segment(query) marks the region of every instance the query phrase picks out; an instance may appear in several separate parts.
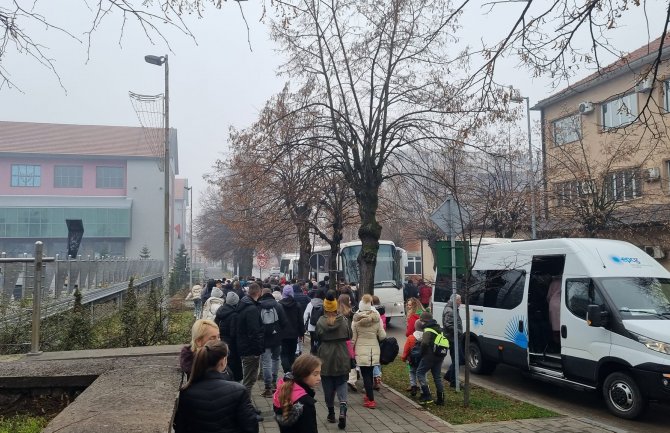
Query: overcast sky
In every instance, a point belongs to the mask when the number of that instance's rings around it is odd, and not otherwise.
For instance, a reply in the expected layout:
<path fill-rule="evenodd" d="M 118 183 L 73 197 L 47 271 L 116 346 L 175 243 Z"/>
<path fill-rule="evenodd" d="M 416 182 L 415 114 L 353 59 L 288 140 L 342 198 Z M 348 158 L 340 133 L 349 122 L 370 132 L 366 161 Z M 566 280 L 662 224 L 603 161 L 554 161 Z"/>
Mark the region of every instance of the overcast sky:
<path fill-rule="evenodd" d="M 253 122 L 267 99 L 282 88 L 285 78 L 277 77 L 275 72 L 282 59 L 269 39 L 267 27 L 259 21 L 261 10 L 258 1 L 241 2 L 250 27 L 251 51 L 237 1 L 224 2 L 222 10 L 208 8 L 204 18 L 185 17 L 196 41 L 174 29 L 162 28 L 171 45 L 171 53 L 161 40 L 154 37 L 154 44 L 129 20 L 123 38 L 119 42 L 121 22 L 119 14 L 107 18 L 93 34 L 90 59 L 87 63 L 86 45 L 56 31 L 33 25 L 27 28 L 36 40 L 44 44 L 47 55 L 53 59 L 63 87 L 53 73 L 25 55 L 9 49 L 1 64 L 21 90 L 5 87 L 0 90 L 0 119 L 9 121 L 140 126 L 128 96 L 128 91 L 145 94 L 163 93 L 163 69 L 143 62 L 146 54 L 162 55 L 169 52 L 171 125 L 179 130 L 179 177 L 186 177 L 194 188 L 194 202 L 207 186 L 201 175 L 210 171 L 214 161 L 225 153 L 228 129 L 231 125 L 242 128 Z M 460 33 L 463 43 L 477 44 L 482 38 L 490 40 L 508 29 L 523 5 L 504 3 L 492 14 L 480 15 L 487 10 L 475 2 L 461 21 L 464 30 Z M 84 41 L 91 21 L 91 13 L 84 0 L 37 0 L 37 8 L 51 23 L 66 29 Z M 665 1 L 657 0 L 649 4 L 652 34 L 648 35 L 641 8 L 635 8 L 622 23 L 623 28 L 614 35 L 621 50 L 630 51 L 660 36 L 663 22 L 653 22 L 664 15 Z M 514 85 L 530 98 L 531 104 L 554 93 L 546 79 L 532 79 L 529 73 L 518 67 L 518 61 L 510 59 L 502 64 L 496 81 Z M 18 2 L 31 5 L 34 0 Z M 590 73 L 585 69 L 578 78 Z"/>

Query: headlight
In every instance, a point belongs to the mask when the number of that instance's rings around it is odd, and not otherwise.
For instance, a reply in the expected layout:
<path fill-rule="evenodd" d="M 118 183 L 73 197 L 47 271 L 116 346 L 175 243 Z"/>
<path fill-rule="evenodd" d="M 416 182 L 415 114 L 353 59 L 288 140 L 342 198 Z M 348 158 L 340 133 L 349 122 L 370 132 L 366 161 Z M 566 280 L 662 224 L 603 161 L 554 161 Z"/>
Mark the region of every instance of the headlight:
<path fill-rule="evenodd" d="M 663 342 L 651 339 L 644 336 L 638 334 L 634 334 L 639 342 L 643 344 L 648 348 L 655 351 L 670 355 L 670 344 Z"/>

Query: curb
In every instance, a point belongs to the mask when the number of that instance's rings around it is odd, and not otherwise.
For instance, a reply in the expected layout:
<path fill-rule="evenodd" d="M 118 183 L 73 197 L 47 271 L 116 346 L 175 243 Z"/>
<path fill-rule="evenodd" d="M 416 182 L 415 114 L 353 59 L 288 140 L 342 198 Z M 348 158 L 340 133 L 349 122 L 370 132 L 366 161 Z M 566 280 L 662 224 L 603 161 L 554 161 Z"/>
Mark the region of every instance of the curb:
<path fill-rule="evenodd" d="M 443 419 L 433 414 L 425 408 L 395 389 L 387 385 L 382 383 L 382 385 L 389 391 L 395 395 L 399 397 L 416 409 L 422 410 L 424 412 L 430 417 L 439 422 L 455 430 L 456 428 L 455 426 L 449 423 Z"/>

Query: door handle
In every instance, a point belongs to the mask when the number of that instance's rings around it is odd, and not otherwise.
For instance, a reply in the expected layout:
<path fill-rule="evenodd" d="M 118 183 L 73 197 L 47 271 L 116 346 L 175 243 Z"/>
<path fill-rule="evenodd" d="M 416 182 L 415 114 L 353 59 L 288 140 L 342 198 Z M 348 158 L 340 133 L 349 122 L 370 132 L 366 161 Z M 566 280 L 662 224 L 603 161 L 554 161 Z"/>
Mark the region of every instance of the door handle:
<path fill-rule="evenodd" d="M 563 338 L 567 338 L 567 327 L 564 325 L 562 325 L 561 328 L 561 337 Z"/>
<path fill-rule="evenodd" d="M 519 333 L 524 333 L 524 324 L 523 320 L 519 320 L 518 325 L 518 329 Z"/>

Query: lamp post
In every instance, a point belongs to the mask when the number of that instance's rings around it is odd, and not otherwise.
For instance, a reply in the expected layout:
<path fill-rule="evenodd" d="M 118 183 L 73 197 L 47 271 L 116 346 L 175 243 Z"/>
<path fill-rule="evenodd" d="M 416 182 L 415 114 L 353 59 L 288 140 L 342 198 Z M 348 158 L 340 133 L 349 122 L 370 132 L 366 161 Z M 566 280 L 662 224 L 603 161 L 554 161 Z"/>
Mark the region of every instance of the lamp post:
<path fill-rule="evenodd" d="M 511 88 L 511 95 L 510 100 L 513 102 L 522 103 L 525 99 L 526 107 L 528 141 L 529 161 L 530 166 L 529 169 L 529 174 L 531 198 L 531 239 L 536 239 L 536 229 L 535 206 L 535 181 L 533 159 L 533 153 L 531 137 L 531 127 L 530 114 L 529 97 L 522 97 L 517 89 Z"/>
<path fill-rule="evenodd" d="M 164 66 L 165 78 L 164 109 L 164 162 L 163 166 L 164 174 L 164 252 L 163 256 L 164 262 L 164 270 L 163 277 L 164 295 L 168 294 L 170 259 L 170 189 L 169 128 L 169 74 L 168 55 L 161 56 L 145 55 L 145 62 L 158 66 Z"/>
<path fill-rule="evenodd" d="M 184 187 L 184 189 L 189 191 L 190 193 L 189 203 L 190 209 L 189 235 L 189 255 L 190 259 L 189 274 L 190 287 L 193 287 L 193 263 L 194 265 L 193 256 L 193 247 L 192 242 L 193 238 L 192 229 L 193 231 L 192 222 L 193 224 L 192 217 L 192 209 L 193 205 L 192 200 L 192 193 L 193 187 Z"/>

